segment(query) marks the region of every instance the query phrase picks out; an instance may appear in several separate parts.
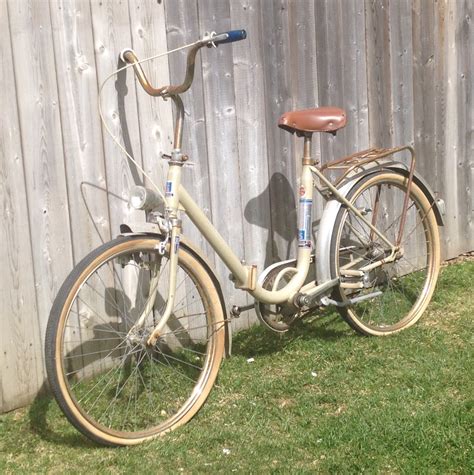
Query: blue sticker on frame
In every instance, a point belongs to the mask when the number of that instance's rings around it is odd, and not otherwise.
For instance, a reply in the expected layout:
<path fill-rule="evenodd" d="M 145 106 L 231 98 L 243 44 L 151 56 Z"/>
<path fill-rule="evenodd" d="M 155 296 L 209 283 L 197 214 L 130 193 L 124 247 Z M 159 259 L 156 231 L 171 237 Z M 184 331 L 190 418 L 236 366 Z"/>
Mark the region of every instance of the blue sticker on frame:
<path fill-rule="evenodd" d="M 166 184 L 165 191 L 165 195 L 166 197 L 170 197 L 174 196 L 173 187 L 173 182 L 171 181 L 167 181 Z"/>
<path fill-rule="evenodd" d="M 310 248 L 312 247 L 311 234 L 312 202 L 311 199 L 304 198 L 300 198 L 299 203 L 299 215 L 298 238 L 298 247 Z"/>

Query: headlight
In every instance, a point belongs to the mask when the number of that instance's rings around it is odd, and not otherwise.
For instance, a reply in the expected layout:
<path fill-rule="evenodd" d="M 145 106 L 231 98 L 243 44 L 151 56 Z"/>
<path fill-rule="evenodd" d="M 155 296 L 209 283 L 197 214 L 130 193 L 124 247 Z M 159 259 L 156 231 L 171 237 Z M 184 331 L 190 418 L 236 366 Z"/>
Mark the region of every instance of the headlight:
<path fill-rule="evenodd" d="M 163 202 L 160 196 L 154 191 L 146 188 L 142 186 L 135 186 L 130 189 L 129 204 L 135 209 L 140 210 L 144 210 L 149 211 L 154 209 L 163 205 Z"/>

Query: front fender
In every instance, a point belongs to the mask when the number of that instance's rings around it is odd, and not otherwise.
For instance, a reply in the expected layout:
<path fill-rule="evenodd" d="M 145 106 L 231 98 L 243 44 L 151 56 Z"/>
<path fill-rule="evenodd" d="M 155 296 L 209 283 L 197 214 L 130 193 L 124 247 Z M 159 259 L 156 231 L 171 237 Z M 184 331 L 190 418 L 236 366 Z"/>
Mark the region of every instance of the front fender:
<path fill-rule="evenodd" d="M 206 270 L 210 276 L 217 290 L 221 305 L 225 323 L 225 356 L 227 357 L 231 356 L 232 337 L 232 332 L 230 323 L 227 314 L 224 296 L 220 282 L 213 268 L 201 250 L 182 235 L 180 238 L 180 246 L 183 246 L 187 251 L 193 255 Z M 128 224 L 120 224 L 120 231 L 121 235 L 141 235 L 154 236 L 158 239 L 163 239 L 164 236 L 158 225 L 146 222 L 148 223 L 137 224 L 133 224 L 133 230 Z"/>

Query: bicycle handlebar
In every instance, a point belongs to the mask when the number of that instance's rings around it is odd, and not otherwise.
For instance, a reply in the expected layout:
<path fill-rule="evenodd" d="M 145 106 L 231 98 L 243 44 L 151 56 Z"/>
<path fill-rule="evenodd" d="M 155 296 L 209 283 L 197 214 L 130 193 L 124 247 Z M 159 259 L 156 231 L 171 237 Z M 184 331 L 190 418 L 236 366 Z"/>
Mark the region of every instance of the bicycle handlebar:
<path fill-rule="evenodd" d="M 155 88 L 149 82 L 134 51 L 129 48 L 125 49 L 119 54 L 122 61 L 129 64 L 133 64 L 134 71 L 140 83 L 145 91 L 152 96 L 164 97 L 175 96 L 188 90 L 192 83 L 194 76 L 195 60 L 198 50 L 204 46 L 212 47 L 220 44 L 231 43 L 245 39 L 247 36 L 245 29 L 233 30 L 227 32 L 216 34 L 206 36 L 197 42 L 190 50 L 187 56 L 187 64 L 185 76 L 183 83 L 176 86 L 172 85 Z"/>
<path fill-rule="evenodd" d="M 246 39 L 247 35 L 246 30 L 242 29 L 243 30 L 233 30 L 226 32 L 217 34 L 213 37 L 213 41 L 212 41 L 215 45 L 234 42 L 239 41 Z M 223 39 L 220 38 L 223 37 Z"/>

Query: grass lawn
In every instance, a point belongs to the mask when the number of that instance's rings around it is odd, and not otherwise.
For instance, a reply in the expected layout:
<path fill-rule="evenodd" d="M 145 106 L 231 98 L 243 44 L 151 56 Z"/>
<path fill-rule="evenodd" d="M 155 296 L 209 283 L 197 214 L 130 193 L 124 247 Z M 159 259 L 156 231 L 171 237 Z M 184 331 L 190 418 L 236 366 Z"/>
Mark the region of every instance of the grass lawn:
<path fill-rule="evenodd" d="M 46 397 L 38 398 L 31 407 L 0 416 L 0 473 L 52 472 L 97 473 L 145 472 L 150 473 L 210 472 L 215 473 L 285 473 L 292 472 L 351 473 L 474 473 L 473 436 L 473 365 L 474 261 L 443 268 L 434 300 L 420 322 L 412 328 L 394 337 L 374 338 L 358 336 L 334 313 L 302 323 L 283 337 L 272 334 L 257 326 L 234 337 L 233 357 L 223 363 L 217 385 L 201 412 L 186 426 L 159 440 L 133 448 L 110 449 L 94 445 L 73 429 L 61 414 L 55 403 Z"/>

